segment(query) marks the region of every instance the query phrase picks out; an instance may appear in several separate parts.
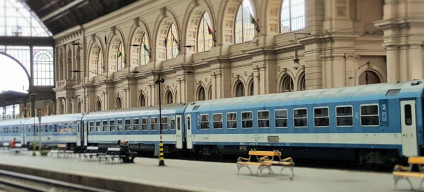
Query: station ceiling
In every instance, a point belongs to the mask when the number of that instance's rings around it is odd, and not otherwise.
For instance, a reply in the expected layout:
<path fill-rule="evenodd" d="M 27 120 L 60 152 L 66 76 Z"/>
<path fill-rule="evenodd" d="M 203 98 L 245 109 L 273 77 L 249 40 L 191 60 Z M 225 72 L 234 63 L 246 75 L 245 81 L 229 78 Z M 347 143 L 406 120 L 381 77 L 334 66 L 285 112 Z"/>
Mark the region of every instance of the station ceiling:
<path fill-rule="evenodd" d="M 138 0 L 23 0 L 29 7 L 40 19 L 53 35 L 55 35 L 68 29 L 76 26 L 81 25 L 119 9 Z"/>

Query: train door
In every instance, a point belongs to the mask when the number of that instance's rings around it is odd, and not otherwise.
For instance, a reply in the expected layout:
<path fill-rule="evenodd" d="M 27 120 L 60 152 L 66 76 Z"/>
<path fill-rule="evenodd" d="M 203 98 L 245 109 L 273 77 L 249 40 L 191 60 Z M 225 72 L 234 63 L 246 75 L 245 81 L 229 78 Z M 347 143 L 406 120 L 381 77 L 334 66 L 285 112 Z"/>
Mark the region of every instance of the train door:
<path fill-rule="evenodd" d="M 416 125 L 415 101 L 416 100 L 407 100 L 405 101 L 401 101 L 401 113 L 402 135 L 402 154 L 405 156 L 418 156 L 417 136 Z"/>
<path fill-rule="evenodd" d="M 81 130 L 82 126 L 81 128 L 81 123 L 79 120 L 77 123 L 77 146 L 81 147 L 82 140 L 83 136 L 81 134 L 82 132 Z"/>
<path fill-rule="evenodd" d="M 187 128 L 186 132 L 187 138 L 186 137 L 187 143 L 187 149 L 191 149 L 193 148 L 192 141 L 191 126 L 191 114 L 187 114 L 186 117 L 186 128 Z"/>
<path fill-rule="evenodd" d="M 176 145 L 177 149 L 181 149 L 183 148 L 182 131 L 182 115 L 176 115 Z"/>
<path fill-rule="evenodd" d="M 88 122 L 84 121 L 83 126 L 84 124 L 82 131 L 83 131 L 82 136 L 83 134 L 83 142 L 84 146 L 87 146 L 88 142 L 87 141 L 88 134 L 87 136 L 88 126 Z"/>

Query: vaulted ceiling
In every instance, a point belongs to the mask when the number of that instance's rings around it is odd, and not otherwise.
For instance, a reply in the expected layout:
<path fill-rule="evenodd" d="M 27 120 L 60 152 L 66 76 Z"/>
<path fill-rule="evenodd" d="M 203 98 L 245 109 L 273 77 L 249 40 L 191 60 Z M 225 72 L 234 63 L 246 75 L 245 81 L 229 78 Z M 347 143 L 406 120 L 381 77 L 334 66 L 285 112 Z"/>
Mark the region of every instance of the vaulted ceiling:
<path fill-rule="evenodd" d="M 84 24 L 90 21 L 119 9 L 138 0 L 23 0 L 30 8 L 40 19 L 53 35 L 57 34 L 75 26 Z"/>

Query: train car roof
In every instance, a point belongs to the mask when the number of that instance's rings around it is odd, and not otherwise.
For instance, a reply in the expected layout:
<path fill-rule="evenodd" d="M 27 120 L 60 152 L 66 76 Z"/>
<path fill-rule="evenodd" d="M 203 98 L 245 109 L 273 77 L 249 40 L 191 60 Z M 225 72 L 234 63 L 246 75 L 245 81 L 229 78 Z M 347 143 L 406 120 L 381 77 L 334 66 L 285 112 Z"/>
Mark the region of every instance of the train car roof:
<path fill-rule="evenodd" d="M 82 119 L 83 114 L 79 113 L 77 114 L 65 114 L 57 115 L 47 116 L 43 116 L 41 117 L 41 121 L 42 123 L 57 122 L 62 122 L 77 121 Z M 38 122 L 38 118 L 37 116 L 35 120 L 37 124 Z"/>
<path fill-rule="evenodd" d="M 12 119 L 4 120 L 0 120 L 0 126 L 8 125 L 21 124 L 25 121 L 28 120 L 23 118 L 21 119 Z"/>
<path fill-rule="evenodd" d="M 154 106 L 150 107 L 143 107 L 131 108 L 115 110 L 92 112 L 89 113 L 84 116 L 84 119 L 96 119 L 100 117 L 107 118 L 119 117 L 134 116 L 139 116 L 156 115 L 158 114 L 159 108 L 158 106 Z M 178 113 L 183 113 L 186 106 L 185 104 L 171 104 L 167 105 L 162 105 L 162 114 L 164 115 Z"/>
<path fill-rule="evenodd" d="M 239 97 L 214 100 L 198 101 L 192 103 L 187 107 L 186 112 L 190 112 L 194 111 L 198 112 L 214 110 L 225 110 L 238 109 L 241 105 L 244 108 L 252 108 L 269 106 L 300 105 L 319 103 L 344 102 L 363 100 L 389 99 L 395 97 L 395 98 L 404 97 L 422 97 L 424 85 L 424 80 L 415 80 L 407 82 L 371 84 L 358 86 L 338 88 L 324 89 L 311 90 L 281 93 L 262 95 Z"/>

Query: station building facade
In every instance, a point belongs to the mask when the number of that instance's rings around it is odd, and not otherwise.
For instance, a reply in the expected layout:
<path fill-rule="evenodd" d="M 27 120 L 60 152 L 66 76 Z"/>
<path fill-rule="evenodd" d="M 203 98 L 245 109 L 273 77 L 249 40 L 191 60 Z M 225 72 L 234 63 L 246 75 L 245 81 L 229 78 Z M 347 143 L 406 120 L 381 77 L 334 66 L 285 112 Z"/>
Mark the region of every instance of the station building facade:
<path fill-rule="evenodd" d="M 88 112 L 157 105 L 160 97 L 163 104 L 196 102 L 195 101 L 284 92 L 352 86 L 366 84 L 402 81 L 414 79 L 423 79 L 424 1 L 415 0 L 230 0 L 158 0 L 154 1 L 138 1 L 107 15 L 55 35 L 55 74 L 56 114 Z M 160 78 L 164 78 L 159 96 L 159 85 L 155 82 Z"/>

